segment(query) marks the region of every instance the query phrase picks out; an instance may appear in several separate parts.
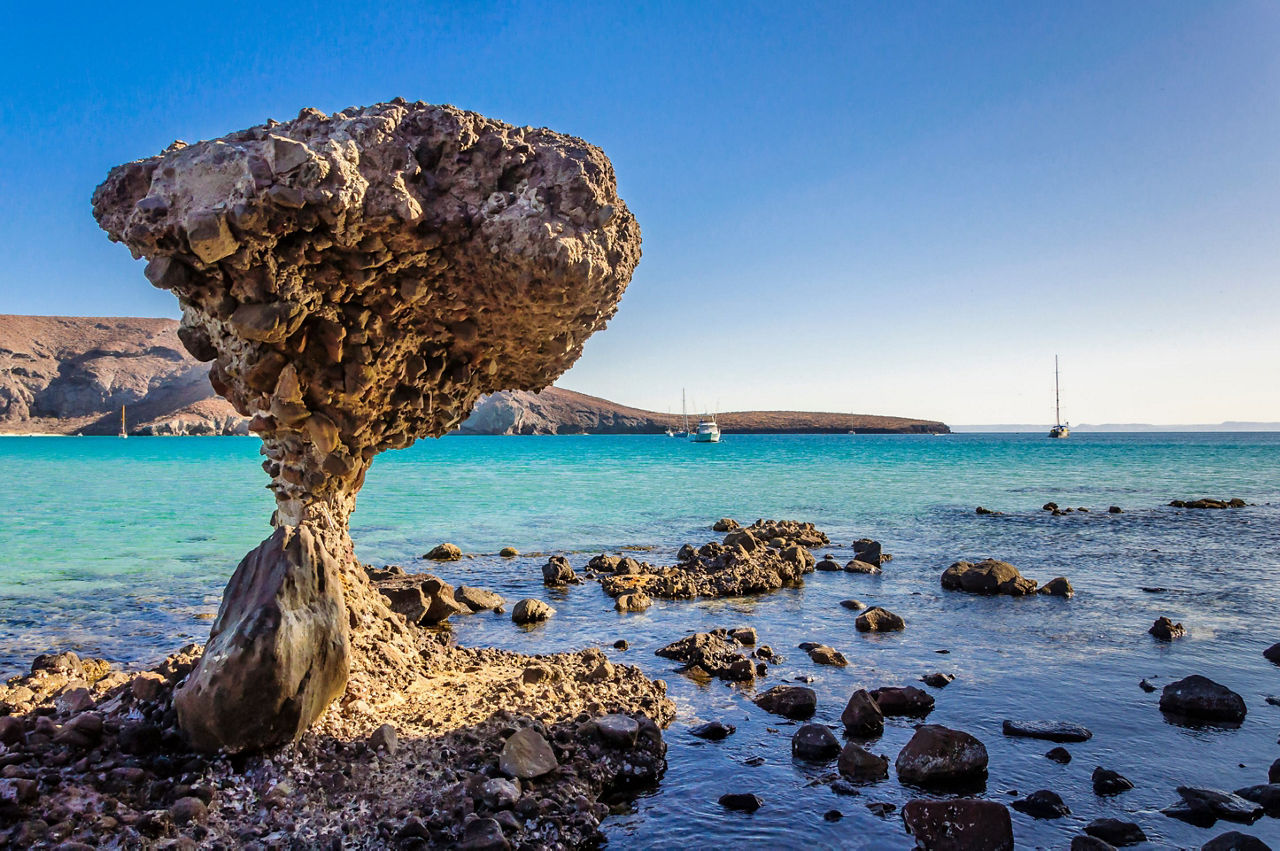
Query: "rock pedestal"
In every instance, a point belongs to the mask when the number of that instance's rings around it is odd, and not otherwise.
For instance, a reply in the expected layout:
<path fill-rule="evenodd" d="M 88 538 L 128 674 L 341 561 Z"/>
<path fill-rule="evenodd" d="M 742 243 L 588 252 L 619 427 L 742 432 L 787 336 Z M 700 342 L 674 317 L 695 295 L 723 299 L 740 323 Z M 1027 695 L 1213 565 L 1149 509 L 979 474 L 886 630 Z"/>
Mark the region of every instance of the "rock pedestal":
<path fill-rule="evenodd" d="M 272 122 L 191 146 L 177 141 L 159 156 L 115 167 L 93 195 L 93 213 L 108 235 L 148 261 L 147 279 L 176 296 L 183 312 L 179 337 L 196 359 L 211 362 L 210 381 L 262 437 L 278 534 L 294 541 L 310 528 L 308 555 L 281 555 L 287 547 L 274 535 L 247 559 L 228 588 L 208 651 L 183 694 L 179 718 L 194 742 L 235 750 L 284 742 L 299 735 L 343 686 L 346 668 L 382 672 L 382 664 L 364 659 L 374 633 L 401 659 L 414 655 L 401 630 L 381 624 L 387 607 L 368 598 L 368 583 L 353 555 L 346 523 L 375 454 L 457 428 L 481 395 L 507 389 L 543 389 L 576 360 L 586 339 L 610 318 L 640 256 L 639 227 L 617 195 L 612 167 L 602 152 L 578 139 L 543 129 L 516 128 L 459 109 L 398 101 L 326 115 L 310 108 L 288 123 Z M 345 600 L 351 614 L 350 663 L 343 628 L 321 613 Z M 253 693 L 232 683 L 268 683 L 273 691 Z"/>

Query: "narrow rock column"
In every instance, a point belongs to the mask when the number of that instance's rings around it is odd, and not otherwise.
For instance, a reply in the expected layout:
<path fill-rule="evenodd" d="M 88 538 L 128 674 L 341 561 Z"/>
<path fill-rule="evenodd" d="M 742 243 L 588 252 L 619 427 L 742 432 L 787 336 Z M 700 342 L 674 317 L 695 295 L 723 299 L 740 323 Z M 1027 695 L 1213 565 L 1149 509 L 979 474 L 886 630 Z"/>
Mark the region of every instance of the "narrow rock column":
<path fill-rule="evenodd" d="M 543 129 L 512 127 L 469 112 L 400 100 L 328 115 L 307 108 L 287 124 L 273 122 L 194 145 L 176 142 L 161 155 L 116 167 L 93 195 L 94 215 L 109 236 L 148 260 L 147 279 L 177 296 L 183 315 L 179 337 L 196 358 L 211 362 L 210 379 L 263 440 L 264 467 L 276 499 L 275 532 L 240 563 L 227 588 L 204 657 L 176 698 L 180 724 L 199 748 L 240 750 L 277 744 L 298 737 L 357 673 L 384 680 L 414 648 L 367 586 L 348 535 L 348 519 L 375 454 L 455 429 L 484 392 L 543 389 L 576 360 L 586 338 L 611 317 L 640 257 L 639 226 L 617 195 L 612 167 L 602 152 L 580 140 Z"/>

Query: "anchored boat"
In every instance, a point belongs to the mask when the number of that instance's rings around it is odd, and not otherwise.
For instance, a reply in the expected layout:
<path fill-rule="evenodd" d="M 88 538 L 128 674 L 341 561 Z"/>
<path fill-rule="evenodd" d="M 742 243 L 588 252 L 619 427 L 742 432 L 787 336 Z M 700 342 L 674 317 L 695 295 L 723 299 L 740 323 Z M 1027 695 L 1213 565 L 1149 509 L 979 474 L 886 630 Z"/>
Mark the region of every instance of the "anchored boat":
<path fill-rule="evenodd" d="M 692 441 L 698 443 L 718 443 L 721 438 L 721 431 L 713 414 L 709 418 L 705 417 L 700 420 L 696 429 L 690 436 Z"/>
<path fill-rule="evenodd" d="M 1055 355 L 1055 424 L 1051 429 L 1048 436 L 1054 439 L 1067 439 L 1070 435 L 1069 424 L 1063 423 L 1060 413 L 1060 396 L 1059 377 L 1058 356 Z"/>

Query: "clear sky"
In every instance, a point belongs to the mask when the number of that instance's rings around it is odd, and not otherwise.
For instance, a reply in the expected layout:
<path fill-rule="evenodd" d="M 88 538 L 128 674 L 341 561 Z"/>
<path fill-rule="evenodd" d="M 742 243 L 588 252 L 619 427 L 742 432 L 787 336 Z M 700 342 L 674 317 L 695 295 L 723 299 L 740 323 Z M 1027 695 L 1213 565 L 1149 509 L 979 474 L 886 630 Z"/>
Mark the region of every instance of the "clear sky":
<path fill-rule="evenodd" d="M 327 111 L 402 97 L 465 107 L 516 124 L 543 125 L 580 136 L 604 148 L 644 232 L 644 257 L 611 327 L 595 336 L 561 385 L 655 410 L 679 409 L 682 386 L 701 407 L 814 409 L 923 416 L 959 423 L 1051 421 L 1053 354 L 1062 355 L 1065 416 L 1086 422 L 1280 420 L 1280 4 L 1267 0 L 1202 2 L 674 3 L 278 3 L 24 4 L 8 11 L 0 91 L 0 312 L 88 315 L 178 315 L 171 295 L 150 288 L 125 248 L 108 242 L 91 217 L 90 194 L 113 164 L 157 153 L 173 139 L 207 139 L 311 106 Z"/>

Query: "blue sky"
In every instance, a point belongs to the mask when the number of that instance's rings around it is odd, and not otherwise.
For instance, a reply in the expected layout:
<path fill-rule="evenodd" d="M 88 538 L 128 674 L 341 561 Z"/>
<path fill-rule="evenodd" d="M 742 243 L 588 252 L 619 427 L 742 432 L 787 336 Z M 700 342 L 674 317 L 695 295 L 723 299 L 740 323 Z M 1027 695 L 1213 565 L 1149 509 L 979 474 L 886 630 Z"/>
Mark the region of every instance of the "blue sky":
<path fill-rule="evenodd" d="M 112 165 L 156 153 L 174 139 L 204 139 L 313 106 L 327 111 L 399 97 L 460 105 L 515 124 L 542 125 L 581 136 L 605 149 L 644 234 L 644 258 L 614 320 L 560 384 L 642 407 L 678 410 L 682 386 L 701 407 L 818 409 L 925 416 L 959 423 L 1048 421 L 1052 416 L 1052 358 L 1061 353 L 1066 416 L 1080 422 L 1280 420 L 1280 5 L 1269 1 L 1110 3 L 401 3 L 44 5 L 10 13 L 0 108 L 0 247 L 0 312 L 177 316 L 172 297 L 149 287 L 123 247 L 109 243 L 90 216 L 89 196 Z"/>

